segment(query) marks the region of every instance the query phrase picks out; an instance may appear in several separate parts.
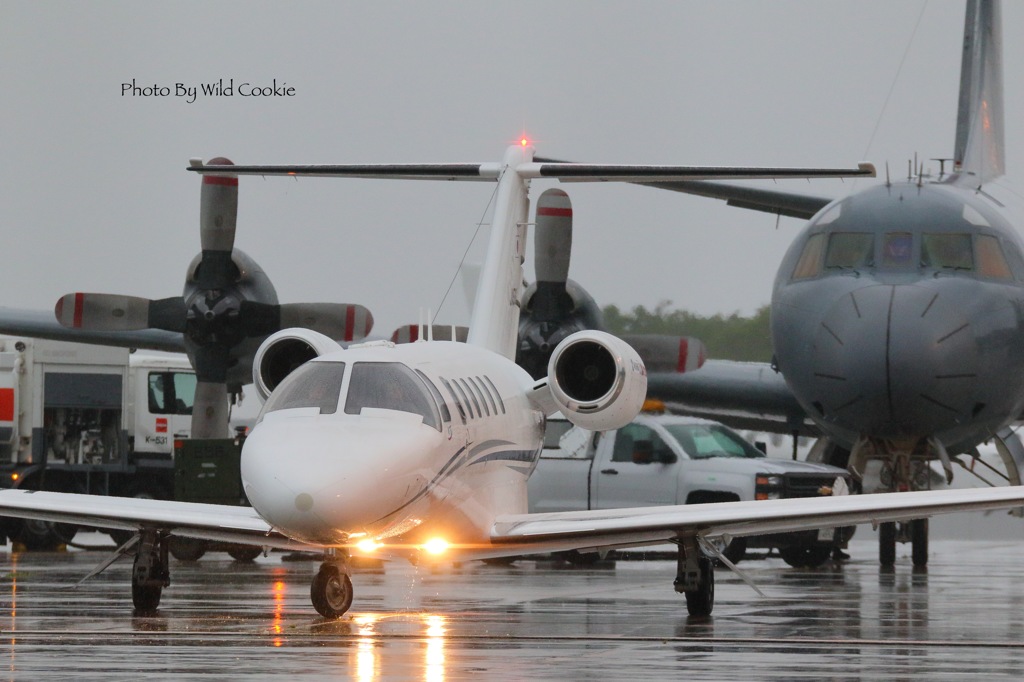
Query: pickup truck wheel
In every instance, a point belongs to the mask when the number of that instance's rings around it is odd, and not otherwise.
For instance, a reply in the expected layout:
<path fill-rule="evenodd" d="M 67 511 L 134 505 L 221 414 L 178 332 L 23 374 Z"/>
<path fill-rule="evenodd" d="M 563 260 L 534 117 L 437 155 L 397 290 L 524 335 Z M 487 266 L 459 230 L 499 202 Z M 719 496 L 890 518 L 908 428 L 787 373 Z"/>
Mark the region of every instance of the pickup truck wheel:
<path fill-rule="evenodd" d="M 699 558 L 700 577 L 699 589 L 685 592 L 688 613 L 692 616 L 707 616 L 711 614 L 714 604 L 714 569 L 710 559 L 703 557 Z"/>
<path fill-rule="evenodd" d="M 569 563 L 576 566 L 586 566 L 596 564 L 600 559 L 600 554 L 596 552 L 581 552 L 577 550 L 571 550 L 559 554 L 559 556 Z"/>
<path fill-rule="evenodd" d="M 809 567 L 814 568 L 820 566 L 831 556 L 832 548 L 831 544 L 825 544 L 821 545 L 800 545 L 783 547 L 779 549 L 781 557 L 790 567 Z"/>
<path fill-rule="evenodd" d="M 739 563 L 744 557 L 746 552 L 747 542 L 747 538 L 734 538 L 727 544 L 718 548 L 726 558 L 735 565 Z"/>
<path fill-rule="evenodd" d="M 169 552 L 177 560 L 185 562 L 192 562 L 197 561 L 206 553 L 207 547 L 207 543 L 203 540 L 191 538 L 177 537 L 172 537 L 169 541 Z"/>
<path fill-rule="evenodd" d="M 257 546 L 239 545 L 233 545 L 226 551 L 231 557 L 237 561 L 245 563 L 251 563 L 263 552 L 262 548 Z"/>

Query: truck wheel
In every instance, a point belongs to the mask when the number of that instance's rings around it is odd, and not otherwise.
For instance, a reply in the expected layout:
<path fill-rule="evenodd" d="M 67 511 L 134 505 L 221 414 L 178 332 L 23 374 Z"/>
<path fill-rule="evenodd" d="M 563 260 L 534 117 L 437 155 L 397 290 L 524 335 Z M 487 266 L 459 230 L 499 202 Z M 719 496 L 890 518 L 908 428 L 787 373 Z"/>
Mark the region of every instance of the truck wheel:
<path fill-rule="evenodd" d="M 570 564 L 577 566 L 587 566 L 595 564 L 601 559 L 600 554 L 596 552 L 581 552 L 577 550 L 571 550 L 556 554 Z"/>
<path fill-rule="evenodd" d="M 809 567 L 814 568 L 823 564 L 831 555 L 832 549 L 832 545 L 796 545 L 794 546 L 783 547 L 779 549 L 781 557 L 790 567 Z"/>
<path fill-rule="evenodd" d="M 227 551 L 230 556 L 237 561 L 247 563 L 253 562 L 263 551 L 261 547 L 244 545 L 235 545 L 230 547 Z"/>
<path fill-rule="evenodd" d="M 77 531 L 77 527 L 71 524 L 57 523 L 26 519 L 20 523 L 20 528 L 15 539 L 24 545 L 28 551 L 54 551 L 61 545 L 71 542 Z"/>
<path fill-rule="evenodd" d="M 747 538 L 734 538 L 720 550 L 725 557 L 735 565 L 739 563 L 745 556 L 747 544 Z"/>
<path fill-rule="evenodd" d="M 172 537 L 169 541 L 169 551 L 172 556 L 179 561 L 190 562 L 198 561 L 206 552 L 207 548 L 207 543 L 203 540 L 180 537 Z"/>

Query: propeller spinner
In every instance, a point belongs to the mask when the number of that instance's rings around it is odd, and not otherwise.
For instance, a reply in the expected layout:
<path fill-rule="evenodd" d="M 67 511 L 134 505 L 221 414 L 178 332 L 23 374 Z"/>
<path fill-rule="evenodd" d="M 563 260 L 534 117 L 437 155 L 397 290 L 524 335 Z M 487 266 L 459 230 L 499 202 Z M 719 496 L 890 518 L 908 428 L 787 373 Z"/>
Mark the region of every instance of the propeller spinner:
<path fill-rule="evenodd" d="M 343 342 L 364 338 L 372 328 L 373 317 L 363 305 L 323 303 L 279 304 L 272 283 L 259 266 L 241 250 L 234 248 L 238 199 L 238 176 L 228 172 L 203 176 L 200 206 L 200 235 L 202 252 L 190 266 L 182 296 L 155 300 L 114 294 L 76 293 L 63 296 L 55 306 L 56 319 L 65 327 L 98 331 L 131 331 L 151 328 L 183 333 L 186 349 L 197 376 L 198 383 L 193 414 L 192 434 L 194 438 L 223 438 L 228 436 L 228 406 L 226 394 L 240 392 L 241 385 L 251 381 L 252 357 L 263 338 L 283 328 L 306 327 Z M 219 156 L 206 165 L 231 166 L 233 162 Z"/>

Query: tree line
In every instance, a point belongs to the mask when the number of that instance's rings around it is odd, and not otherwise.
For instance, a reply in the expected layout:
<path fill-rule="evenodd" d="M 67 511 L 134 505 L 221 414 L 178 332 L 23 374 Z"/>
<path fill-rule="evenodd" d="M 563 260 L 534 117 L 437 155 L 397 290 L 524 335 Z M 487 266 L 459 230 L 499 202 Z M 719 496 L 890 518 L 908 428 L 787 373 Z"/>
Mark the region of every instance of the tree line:
<path fill-rule="evenodd" d="M 613 334 L 662 334 L 697 337 L 705 344 L 710 359 L 770 362 L 772 355 L 769 325 L 770 306 L 765 305 L 758 309 L 752 317 L 744 317 L 736 313 L 727 316 L 722 314 L 705 317 L 683 310 L 672 308 L 672 301 L 661 301 L 652 311 L 640 305 L 625 313 L 613 304 L 602 308 L 606 329 Z"/>

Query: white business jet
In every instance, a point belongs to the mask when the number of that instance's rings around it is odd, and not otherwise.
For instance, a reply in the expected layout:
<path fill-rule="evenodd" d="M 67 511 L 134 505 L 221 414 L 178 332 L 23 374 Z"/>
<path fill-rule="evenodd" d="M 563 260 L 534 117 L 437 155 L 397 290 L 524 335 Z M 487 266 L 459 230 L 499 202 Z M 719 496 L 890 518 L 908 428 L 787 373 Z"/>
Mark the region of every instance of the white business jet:
<path fill-rule="evenodd" d="M 567 337 L 554 349 L 546 377 L 536 380 L 514 363 L 530 181 L 537 178 L 642 181 L 720 177 L 806 177 L 873 173 L 868 165 L 854 171 L 819 169 L 736 169 L 536 163 L 526 142 L 508 149 L 501 163 L 424 165 L 232 167 L 229 174 L 306 175 L 486 180 L 498 183 L 490 240 L 466 343 L 430 340 L 402 345 L 379 342 L 341 348 L 335 341 L 307 329 L 285 329 L 267 338 L 254 356 L 254 383 L 265 404 L 243 449 L 241 471 L 251 508 L 13 490 L 0 490 L 0 514 L 136 531 L 118 553 L 135 553 L 131 592 L 136 610 L 154 610 L 169 579 L 168 544 L 171 535 L 321 552 L 327 556 L 311 585 L 312 605 L 325 617 L 336 618 L 348 611 L 354 597 L 347 557 L 365 553 L 413 559 L 441 553 L 455 560 L 672 542 L 680 547 L 675 589 L 685 594 L 690 614 L 709 614 L 714 604 L 714 574 L 710 563 L 715 538 L 917 518 L 944 512 L 1024 506 L 1024 488 L 1002 488 L 538 514 L 527 514 L 527 481 L 539 456 L 546 415 L 559 410 L 579 426 L 593 430 L 620 428 L 637 414 L 646 393 L 646 369 L 637 354 L 623 341 L 599 331 L 582 331 Z M 193 162 L 193 171 L 224 176 L 226 168 Z"/>

